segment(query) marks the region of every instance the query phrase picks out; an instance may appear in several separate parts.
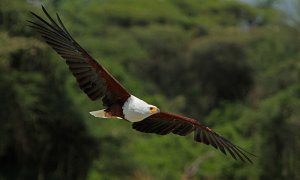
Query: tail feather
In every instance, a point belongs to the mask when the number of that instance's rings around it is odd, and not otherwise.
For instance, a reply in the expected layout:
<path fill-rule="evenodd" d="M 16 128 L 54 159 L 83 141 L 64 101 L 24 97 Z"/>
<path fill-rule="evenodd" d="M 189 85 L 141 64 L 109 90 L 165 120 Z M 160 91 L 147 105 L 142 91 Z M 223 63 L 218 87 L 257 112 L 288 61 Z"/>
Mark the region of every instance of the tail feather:
<path fill-rule="evenodd" d="M 104 110 L 106 109 L 103 109 L 101 110 L 89 112 L 90 114 L 96 117 L 103 118 L 107 118 L 106 114 L 108 113 Z"/>

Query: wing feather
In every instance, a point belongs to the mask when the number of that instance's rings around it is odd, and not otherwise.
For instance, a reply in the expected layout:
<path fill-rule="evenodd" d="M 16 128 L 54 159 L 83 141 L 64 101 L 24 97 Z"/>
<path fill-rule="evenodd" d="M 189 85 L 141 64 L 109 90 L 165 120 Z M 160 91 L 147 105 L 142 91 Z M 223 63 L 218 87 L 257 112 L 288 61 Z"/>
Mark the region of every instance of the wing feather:
<path fill-rule="evenodd" d="M 42 7 L 43 11 L 47 18 L 51 22 L 48 22 L 36 14 L 32 12 L 30 13 L 36 18 L 37 22 L 29 21 L 30 25 L 29 26 L 36 30 L 49 45 L 62 57 L 66 60 L 66 64 L 68 65 L 70 70 L 75 77 L 78 83 L 80 88 L 84 91 L 91 100 L 95 100 L 102 99 L 104 105 L 109 106 L 116 103 L 124 103 L 130 95 L 122 85 L 101 65 L 95 60 L 75 41 L 66 28 L 58 14 L 56 14 L 57 22 L 50 16 L 43 6 Z"/>
<path fill-rule="evenodd" d="M 235 159 L 239 158 L 240 160 L 245 161 L 252 163 L 252 161 L 248 156 L 256 156 L 252 154 L 235 145 L 212 130 L 199 122 L 197 120 L 178 115 L 164 112 L 162 112 L 151 116 L 139 122 L 136 122 L 132 124 L 133 129 L 143 132 L 150 133 L 154 133 L 162 135 L 168 134 L 172 132 L 172 133 L 184 136 L 194 131 L 194 140 L 198 142 L 213 146 L 214 148 L 218 149 L 227 156 L 227 151 Z"/>

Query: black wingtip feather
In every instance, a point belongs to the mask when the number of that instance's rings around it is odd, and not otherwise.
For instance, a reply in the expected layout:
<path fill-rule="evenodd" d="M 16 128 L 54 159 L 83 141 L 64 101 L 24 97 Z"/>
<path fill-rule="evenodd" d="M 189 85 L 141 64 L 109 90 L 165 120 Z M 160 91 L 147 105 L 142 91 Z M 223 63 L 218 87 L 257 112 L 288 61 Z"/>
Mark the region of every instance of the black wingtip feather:
<path fill-rule="evenodd" d="M 241 157 L 240 157 L 240 153 L 245 159 L 247 159 L 248 162 L 253 163 L 252 160 L 246 155 L 252 155 L 250 156 L 256 157 L 255 155 L 251 153 L 236 145 L 235 145 L 229 141 L 222 137 L 221 137 L 223 141 L 225 141 L 227 145 L 229 145 L 234 152 L 235 150 L 236 154 L 241 158 L 240 159 L 244 161 L 245 160 Z"/>
<path fill-rule="evenodd" d="M 91 84 L 96 82 L 94 75 L 99 76 L 98 72 L 92 70 L 92 65 L 87 63 L 91 57 L 82 56 L 82 52 L 83 53 L 87 54 L 85 50 L 80 47 L 77 43 L 70 35 L 67 31 L 57 14 L 59 23 L 56 23 L 46 10 L 44 6 L 42 6 L 42 9 L 45 14 L 46 18 L 44 19 L 35 13 L 34 12 L 30 12 L 36 22 L 32 21 L 27 21 L 29 24 L 29 26 L 39 32 L 41 36 L 56 52 L 64 58 L 69 66 L 69 69 L 73 72 L 74 69 L 79 69 L 85 72 L 87 68 L 91 73 L 90 77 L 84 76 L 87 78 L 80 78 L 79 81 L 75 74 L 75 76 L 81 89 L 85 90 L 87 88 L 93 88 Z M 105 93 L 102 91 L 103 87 L 100 91 L 98 87 L 96 90 L 91 93 L 86 94 L 93 100 L 97 100 L 100 96 L 102 97 Z M 107 85 L 103 82 L 97 84 L 100 86 L 104 86 Z M 60 24 L 61 26 L 57 25 Z M 81 62 L 83 63 L 76 63 Z"/>

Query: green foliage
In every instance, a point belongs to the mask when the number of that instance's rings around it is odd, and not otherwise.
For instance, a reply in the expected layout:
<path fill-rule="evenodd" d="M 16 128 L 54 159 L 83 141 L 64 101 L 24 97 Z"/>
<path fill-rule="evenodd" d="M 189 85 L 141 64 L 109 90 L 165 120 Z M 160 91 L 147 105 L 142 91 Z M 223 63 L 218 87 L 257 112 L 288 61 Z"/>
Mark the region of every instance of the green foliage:
<path fill-rule="evenodd" d="M 193 70 L 197 67 L 198 71 L 183 81 L 192 82 L 195 78 L 194 87 L 186 90 L 187 97 L 191 97 L 188 101 L 196 100 L 196 107 L 204 113 L 206 113 L 217 106 L 223 100 L 243 100 L 252 86 L 253 80 L 252 69 L 247 62 L 246 52 L 244 51 L 247 42 L 238 42 L 239 39 L 228 36 L 226 38 L 210 37 L 200 39 L 194 42 L 189 51 L 190 63 L 187 71 Z M 193 109 L 188 108 L 187 110 L 197 112 Z"/>
<path fill-rule="evenodd" d="M 261 122 L 259 129 L 260 134 L 264 137 L 261 142 L 261 147 L 269 147 L 261 149 L 261 154 L 262 158 L 260 160 L 261 167 L 267 171 L 261 173 L 261 178 L 269 178 L 276 177 L 280 179 L 299 179 L 300 175 L 297 169 L 299 169 L 300 165 L 296 157 L 300 157 L 300 153 L 297 151 L 300 147 L 299 141 L 300 137 L 299 128 L 300 128 L 298 119 L 299 115 L 300 101 L 299 102 L 300 85 L 294 85 L 278 93 L 262 102 L 261 111 L 257 113 L 258 115 L 257 120 Z M 273 165 L 272 165 L 268 162 L 273 162 Z M 276 151 L 272 150 L 276 148 Z M 274 159 L 278 159 L 275 162 Z"/>
<path fill-rule="evenodd" d="M 18 36 L 1 32 L 0 37 L 2 48 L 0 54 L 1 59 L 0 76 L 1 83 L 0 88 L 1 99 L 0 112 L 1 131 L 0 160 L 1 167 L 0 174 L 0 178 L 11 179 L 36 179 L 40 178 L 65 179 L 82 179 L 85 177 L 94 157 L 98 154 L 99 145 L 96 138 L 91 136 L 83 124 L 81 114 L 74 107 L 72 101 L 64 88 L 65 80 L 64 75 L 49 58 L 49 54 L 45 50 L 45 45 L 34 38 L 23 36 Z M 9 32 L 15 31 L 13 27 Z M 57 69 L 53 73 L 52 69 Z"/>
<path fill-rule="evenodd" d="M 257 155 L 252 165 L 233 160 L 210 147 L 194 142 L 191 135 L 183 137 L 173 135 L 163 136 L 145 134 L 131 130 L 128 122 L 117 120 L 95 119 L 87 112 L 102 108 L 101 102 L 91 102 L 79 88 L 64 62 L 26 26 L 26 20 L 31 20 L 28 11 L 33 11 L 42 15 L 38 1 L 2 0 L 0 4 L 0 94 L 0 179 L 185 179 L 299 179 L 300 156 L 299 109 L 300 103 L 299 28 L 296 23 L 291 26 L 287 25 L 276 10 L 269 6 L 267 2 L 262 6 L 256 7 L 235 1 L 209 0 L 156 0 L 150 1 L 130 0 L 76 0 L 72 1 L 52 0 L 44 4 L 51 13 L 58 12 L 72 35 L 86 50 L 102 64 L 132 93 L 153 104 L 157 104 L 162 110 L 183 113 L 198 120 L 241 147 Z"/>

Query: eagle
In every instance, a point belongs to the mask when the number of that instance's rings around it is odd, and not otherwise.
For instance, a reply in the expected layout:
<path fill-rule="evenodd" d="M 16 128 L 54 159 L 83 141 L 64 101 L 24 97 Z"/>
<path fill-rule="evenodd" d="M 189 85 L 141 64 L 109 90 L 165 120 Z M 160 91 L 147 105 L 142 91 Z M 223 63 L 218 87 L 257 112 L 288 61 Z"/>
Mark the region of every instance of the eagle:
<path fill-rule="evenodd" d="M 42 9 L 48 19 L 44 19 L 33 12 L 31 12 L 35 20 L 29 21 L 29 26 L 38 32 L 46 42 L 49 45 L 63 58 L 77 81 L 81 90 L 93 101 L 97 100 L 101 100 L 105 109 L 90 112 L 91 115 L 100 118 L 114 118 L 123 119 L 132 123 L 132 128 L 138 131 L 146 133 L 153 133 L 161 135 L 165 135 L 171 133 L 182 136 L 185 136 L 193 132 L 195 141 L 209 145 L 219 150 L 226 155 L 229 153 L 235 160 L 239 159 L 242 161 L 253 163 L 250 157 L 256 156 L 255 155 L 234 144 L 218 134 L 210 128 L 199 122 L 198 120 L 172 113 L 166 112 L 162 112 L 157 106 L 149 104 L 146 102 L 131 94 L 100 64 L 84 49 L 77 43 L 67 30 L 58 14 L 56 12 L 56 21 L 52 18 L 42 5 Z"/>

